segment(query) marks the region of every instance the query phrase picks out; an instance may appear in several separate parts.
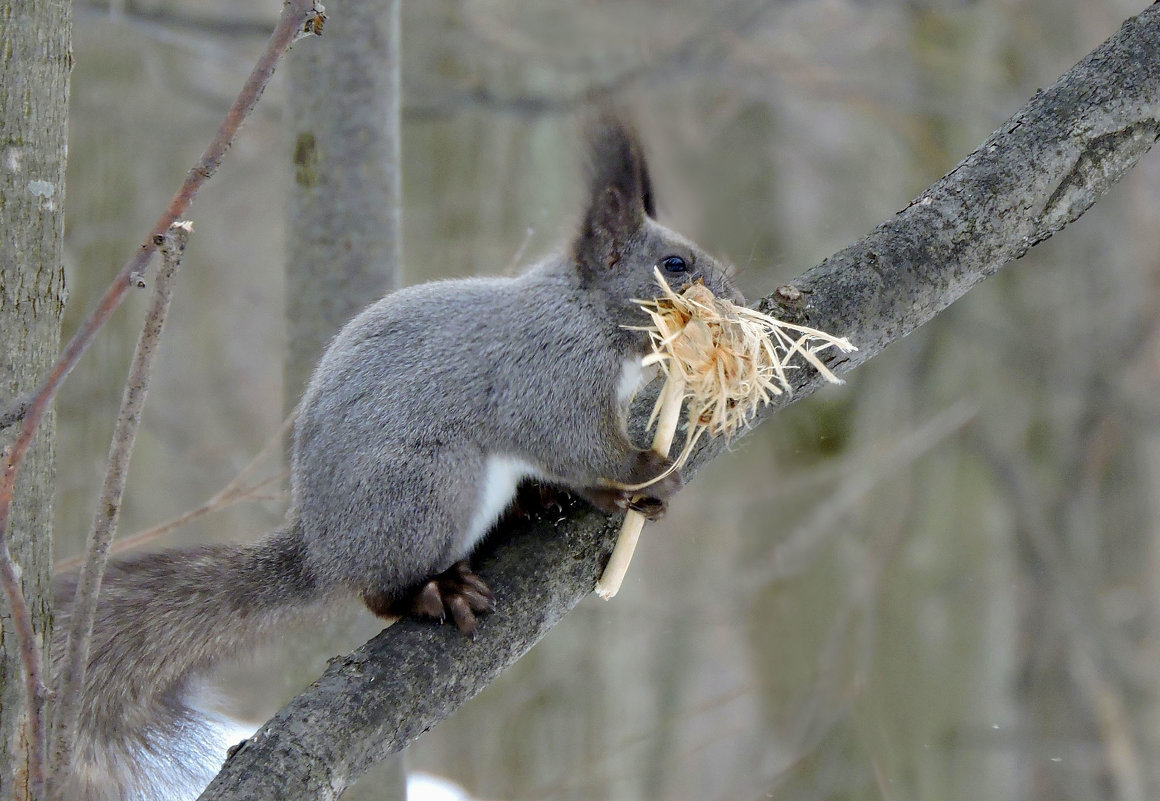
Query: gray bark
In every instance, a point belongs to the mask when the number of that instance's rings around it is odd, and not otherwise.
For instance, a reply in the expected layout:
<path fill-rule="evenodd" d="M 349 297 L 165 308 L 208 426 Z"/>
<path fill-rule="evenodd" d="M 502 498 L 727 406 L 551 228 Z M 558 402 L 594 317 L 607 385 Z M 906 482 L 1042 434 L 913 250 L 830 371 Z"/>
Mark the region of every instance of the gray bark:
<path fill-rule="evenodd" d="M 849 336 L 861 349 L 833 367 L 845 373 L 934 317 L 973 286 L 1080 216 L 1148 150 L 1160 134 L 1160 5 L 1153 5 L 1028 104 L 972 154 L 895 216 L 864 238 L 763 299 L 760 306 L 778 316 Z M 285 798 L 287 786 L 300 798 L 332 798 L 377 760 L 400 749 L 452 713 L 542 638 L 572 607 L 591 592 L 619 525 L 577 504 L 564 517 L 510 529 L 494 555 L 481 561 L 480 572 L 496 592 L 500 611 L 484 620 L 474 642 L 451 630 L 401 621 L 349 656 L 336 660 L 315 684 L 286 707 L 233 755 L 202 799 Z M 808 396 L 821 382 L 803 374 L 792 398 L 764 410 L 762 418 L 791 401 Z M 722 450 L 722 443 L 710 443 L 695 455 L 691 471 Z"/>
<path fill-rule="evenodd" d="M 291 83 L 294 87 L 292 111 L 294 181 L 288 212 L 286 307 L 288 350 L 284 367 L 285 407 L 288 414 L 294 408 L 325 346 L 342 325 L 372 301 L 401 284 L 400 0 L 370 0 L 358 3 L 335 0 L 323 39 L 290 61 Z M 381 801 L 406 798 L 405 770 L 401 754 L 386 761 L 375 771 L 373 796 Z M 302 645 L 317 653 L 320 645 L 316 638 Z"/>
<path fill-rule="evenodd" d="M 286 310 L 290 353 L 284 376 L 287 408 L 293 408 L 329 338 L 354 314 L 399 284 L 401 231 L 399 207 L 400 167 L 398 137 L 388 134 L 399 129 L 398 26 L 398 0 L 340 2 L 331 3 L 332 16 L 317 47 L 305 48 L 289 61 L 290 83 L 294 86 L 291 123 L 295 177 L 288 212 Z"/>
<path fill-rule="evenodd" d="M 45 0 L 0 0 L 0 187 L 0 396 L 4 403 L 36 387 L 56 359 L 65 292 L 62 261 L 63 214 L 69 74 L 71 63 L 71 4 Z M 46 654 L 50 614 L 51 536 L 54 484 L 54 419 L 48 414 L 18 475 L 9 531 L 9 549 L 21 572 L 23 589 L 40 649 Z M 0 799 L 27 798 L 28 752 L 24 738 L 26 703 L 23 670 L 6 601 L 0 600 Z M 13 427 L 0 436 L 0 446 L 9 446 L 19 431 Z"/>

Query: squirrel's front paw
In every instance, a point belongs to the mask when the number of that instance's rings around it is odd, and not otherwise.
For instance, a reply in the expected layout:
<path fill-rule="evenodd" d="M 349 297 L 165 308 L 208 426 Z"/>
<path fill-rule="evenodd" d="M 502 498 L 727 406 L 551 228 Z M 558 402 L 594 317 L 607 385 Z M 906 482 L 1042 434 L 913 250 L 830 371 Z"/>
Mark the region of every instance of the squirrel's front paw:
<path fill-rule="evenodd" d="M 639 491 L 627 490 L 605 487 L 597 487 L 587 488 L 580 492 L 581 496 L 598 509 L 608 514 L 630 510 L 637 512 L 654 522 L 663 517 L 667 509 L 667 498 L 676 490 L 671 483 L 667 486 L 661 487 L 661 492 L 654 492 L 654 485 Z M 676 477 L 676 488 L 680 486 L 679 476 L 669 476 L 663 482 Z"/>
<path fill-rule="evenodd" d="M 571 501 L 567 490 L 559 486 L 533 481 L 525 481 L 519 485 L 514 501 L 505 514 L 526 521 L 548 515 L 558 518 L 563 515 L 565 505 Z"/>
<path fill-rule="evenodd" d="M 685 485 L 679 469 L 672 469 L 673 462 L 670 458 L 649 450 L 639 453 L 633 472 L 632 484 L 649 484 L 639 492 L 647 497 L 665 501 Z"/>
<path fill-rule="evenodd" d="M 667 510 L 667 501 L 656 497 L 636 495 L 628 499 L 626 506 L 627 509 L 637 512 L 646 518 L 649 522 L 655 522 L 662 518 Z"/>
<path fill-rule="evenodd" d="M 650 522 L 656 522 L 664 516 L 667 510 L 667 499 L 653 495 L 646 490 L 642 493 L 630 491 L 611 490 L 612 502 L 617 510 L 634 511 L 642 515 Z"/>
<path fill-rule="evenodd" d="M 648 484 L 639 491 L 626 493 L 625 507 L 638 512 L 651 521 L 659 520 L 666 512 L 668 499 L 683 487 L 684 482 L 679 470 L 672 467 L 672 460 L 651 450 L 641 452 L 634 473 L 634 484 Z"/>
<path fill-rule="evenodd" d="M 672 460 L 651 450 L 639 452 L 625 484 L 629 486 L 648 485 L 637 489 L 626 489 L 619 486 L 603 486 L 589 487 L 576 491 L 586 500 L 600 510 L 608 514 L 629 510 L 637 511 L 651 521 L 659 520 L 666 512 L 668 499 L 684 485 L 679 470 L 672 469 Z"/>

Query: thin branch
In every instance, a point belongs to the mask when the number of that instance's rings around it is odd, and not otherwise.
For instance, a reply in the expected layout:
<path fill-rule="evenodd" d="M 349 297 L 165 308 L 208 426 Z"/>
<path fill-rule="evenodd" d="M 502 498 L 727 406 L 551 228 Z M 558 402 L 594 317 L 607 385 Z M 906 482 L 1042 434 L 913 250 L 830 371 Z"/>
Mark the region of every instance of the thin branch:
<path fill-rule="evenodd" d="M 287 493 L 259 494 L 270 485 L 283 481 L 289 476 L 289 470 L 283 470 L 254 484 L 241 486 L 232 485 L 225 488 L 202 504 L 176 517 L 117 541 L 112 549 L 115 554 L 140 547 L 196 520 L 201 517 L 247 500 L 262 501 L 285 500 Z"/>
<path fill-rule="evenodd" d="M 643 83 L 666 82 L 686 73 L 692 67 L 720 61 L 736 37 L 753 28 L 779 0 L 743 0 L 721 10 L 706 24 L 693 31 L 674 45 L 619 72 L 582 87 L 565 91 L 526 93 L 516 96 L 506 96 L 489 86 L 475 82 L 465 88 L 437 93 L 418 91 L 408 100 L 407 111 L 410 117 L 427 119 L 458 113 L 467 108 L 481 108 L 494 112 L 534 116 L 567 113 L 586 106 L 595 97 L 612 95 Z M 505 45 L 495 37 L 485 37 L 474 31 L 485 46 Z M 508 53 L 518 58 L 527 58 L 527 54 L 514 52 L 509 48 Z"/>
<path fill-rule="evenodd" d="M 1115 789 L 1114 797 L 1123 801 L 1144 801 L 1148 796 L 1141 767 L 1140 750 L 1130 721 L 1131 717 L 1124 693 L 1103 675 L 1092 651 L 1078 641 L 1068 652 L 1069 670 L 1089 707 L 1099 732 L 1107 772 Z"/>
<path fill-rule="evenodd" d="M 32 801 L 40 801 L 45 798 L 45 743 L 44 712 L 48 691 L 43 678 L 41 654 L 20 580 L 21 570 L 12 558 L 6 537 L 0 530 L 0 584 L 7 598 L 12 618 L 12 626 L 23 666 L 27 701 L 25 736 L 28 749 L 28 766 L 27 781 L 29 796 Z M 16 467 L 11 459 L 12 447 L 4 448 L 1 480 L 4 486 L 14 486 Z M 8 490 L 10 506 L 12 490 Z"/>
<path fill-rule="evenodd" d="M 120 409 L 113 432 L 104 483 L 87 541 L 84 564 L 79 576 L 70 619 L 67 652 L 63 668 L 56 678 L 51 757 L 54 771 L 60 771 L 71 762 L 80 693 L 85 675 L 97 599 L 110 547 L 119 518 L 131 455 L 140 423 L 158 346 L 168 312 L 176 277 L 192 226 L 188 221 L 180 221 L 172 224 L 159 243 L 163 263 L 157 274 L 153 296 L 140 333 L 127 378 Z"/>
<path fill-rule="evenodd" d="M 137 281 L 156 247 L 155 242 L 186 209 L 200 188 L 216 171 L 242 123 L 259 99 L 283 54 L 296 39 L 310 33 L 320 33 L 323 19 L 322 8 L 315 0 L 286 0 L 280 20 L 264 51 L 214 139 L 198 163 L 194 166 L 145 241 L 113 280 L 95 309 L 82 324 L 24 411 L 21 432 L 4 454 L 0 472 L 0 582 L 13 614 L 13 631 L 19 641 L 29 705 L 26 729 L 30 785 L 35 799 L 43 798 L 45 747 L 43 712 L 47 692 L 43 679 L 40 651 L 36 646 L 29 610 L 19 583 L 19 569 L 12 560 L 7 538 L 17 472 L 31 445 L 40 421 L 63 381 L 133 284 Z"/>
<path fill-rule="evenodd" d="M 861 350 L 828 366 L 845 373 L 934 317 L 979 282 L 1083 214 L 1151 147 L 1160 133 L 1160 7 L 1153 5 L 1024 107 L 977 150 L 892 219 L 861 240 L 762 300 L 759 307 L 777 317 L 848 336 Z M 510 539 L 479 567 L 499 602 L 499 611 L 481 622 L 474 642 L 449 631 L 402 620 L 350 655 L 333 661 L 323 676 L 234 752 L 201 800 L 287 798 L 287 787 L 299 798 L 332 797 L 384 756 L 401 749 L 474 696 L 548 632 L 575 605 L 590 594 L 612 546 L 617 523 L 577 504 L 550 520 L 509 530 Z M 823 382 L 801 370 L 792 398 L 781 396 L 762 415 L 816 392 Z M 688 464 L 689 473 L 726 449 L 725 445 L 709 439 Z M 644 393 L 634 423 L 642 423 L 653 400 Z"/>
<path fill-rule="evenodd" d="M 75 4 L 78 10 L 95 18 L 100 17 L 119 19 L 123 18 L 164 29 L 175 37 L 199 35 L 220 40 L 232 38 L 247 38 L 260 37 L 267 34 L 273 22 L 272 15 L 266 19 L 222 14 L 190 13 L 180 7 L 158 8 L 144 8 L 135 3 L 126 3 L 124 8 L 111 12 L 108 2 L 79 2 Z"/>
<path fill-rule="evenodd" d="M 110 547 L 109 554 L 116 554 L 144 545 L 205 515 L 245 500 L 270 500 L 270 496 L 258 495 L 259 491 L 287 477 L 288 471 L 284 470 L 251 484 L 244 483 L 256 469 L 276 451 L 281 448 L 297 414 L 297 406 L 283 421 L 279 428 L 267 441 L 256 455 L 223 487 L 204 503 L 173 518 L 150 528 L 116 540 Z M 58 561 L 55 565 L 55 571 L 61 572 L 73 569 L 81 563 L 83 557 L 77 556 Z"/>
<path fill-rule="evenodd" d="M 246 500 L 273 500 L 280 496 L 274 495 L 258 495 L 259 491 L 286 478 L 289 474 L 289 470 L 283 470 L 251 485 L 239 485 L 242 473 L 220 491 L 202 504 L 160 524 L 118 540 L 111 549 L 114 554 L 142 546 L 205 515 Z"/>
<path fill-rule="evenodd" d="M 1016 518 L 1021 532 L 1046 576 L 1052 595 L 1051 605 L 1060 611 L 1063 622 L 1062 631 L 1069 644 L 1067 651 L 1068 667 L 1075 683 L 1088 706 L 1100 735 L 1108 771 L 1118 791 L 1114 797 L 1137 801 L 1143 798 L 1138 760 L 1138 749 L 1126 719 L 1123 698 L 1100 674 L 1107 667 L 1124 668 L 1109 637 L 1110 627 L 1091 601 L 1098 593 L 1084 581 L 1084 576 L 1069 566 L 1055 536 L 1057 529 L 1043 510 L 1044 504 L 1035 494 L 1035 488 L 1027 478 L 1031 471 L 1013 457 L 982 438 L 971 439 L 975 451 L 1001 480 L 1000 486 L 1011 496 L 1010 508 L 1017 510 Z"/>

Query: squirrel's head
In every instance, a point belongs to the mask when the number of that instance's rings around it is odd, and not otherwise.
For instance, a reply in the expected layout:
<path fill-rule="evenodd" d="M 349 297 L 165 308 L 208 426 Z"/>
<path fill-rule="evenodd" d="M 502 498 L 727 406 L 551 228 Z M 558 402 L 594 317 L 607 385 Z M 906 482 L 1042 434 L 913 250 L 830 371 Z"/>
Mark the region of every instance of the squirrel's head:
<path fill-rule="evenodd" d="M 656 281 L 657 270 L 677 293 L 695 281 L 702 281 L 714 294 L 744 303 L 723 265 L 688 239 L 656 222 L 651 182 L 643 153 L 634 131 L 614 113 L 605 109 L 591 122 L 588 133 L 590 164 L 590 193 L 581 228 L 572 245 L 572 255 L 583 282 L 590 289 L 602 293 L 616 321 L 624 325 L 643 325 L 648 319 L 634 300 L 658 298 L 662 293 Z"/>

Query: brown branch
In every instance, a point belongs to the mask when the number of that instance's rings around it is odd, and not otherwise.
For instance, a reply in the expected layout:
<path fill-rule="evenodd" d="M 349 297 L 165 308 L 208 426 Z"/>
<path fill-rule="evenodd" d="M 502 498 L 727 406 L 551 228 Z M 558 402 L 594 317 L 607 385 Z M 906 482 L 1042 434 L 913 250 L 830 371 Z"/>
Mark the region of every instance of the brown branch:
<path fill-rule="evenodd" d="M 930 419 L 914 426 L 906 433 L 895 432 L 889 439 L 890 445 L 869 458 L 855 459 L 860 465 L 843 477 L 834 490 L 814 506 L 814 511 L 773 545 L 764 559 L 757 560 L 734 579 L 739 596 L 743 596 L 756 588 L 787 580 L 800 573 L 823 546 L 828 536 L 842 530 L 841 522 L 882 483 L 907 468 L 950 436 L 957 434 L 975 418 L 977 411 L 973 404 L 961 401 L 943 410 Z"/>
<path fill-rule="evenodd" d="M 202 504 L 160 524 L 118 540 L 111 549 L 114 554 L 143 546 L 201 517 L 247 500 L 263 500 L 267 501 L 283 499 L 287 497 L 286 493 L 259 494 L 259 491 L 288 477 L 289 471 L 283 470 L 251 485 L 240 486 L 233 482 Z"/>
<path fill-rule="evenodd" d="M 4 454 L 0 474 L 0 585 L 5 593 L 13 616 L 13 629 L 19 642 L 29 703 L 26 731 L 29 750 L 29 780 L 34 799 L 43 799 L 45 754 L 43 711 L 47 692 L 44 684 L 40 653 L 36 645 L 29 611 L 19 583 L 19 569 L 12 560 L 7 538 L 17 472 L 31 445 L 39 423 L 63 381 L 92 342 L 96 334 L 120 303 L 134 280 L 139 277 L 156 247 L 155 240 L 163 235 L 191 203 L 198 190 L 216 171 L 242 124 L 260 98 L 282 56 L 294 41 L 305 35 L 320 33 L 324 18 L 321 5 L 314 0 L 286 0 L 279 22 L 266 47 L 222 124 L 217 135 L 176 193 L 143 244 L 122 268 L 91 313 L 67 345 L 48 376 L 28 403 L 23 415 L 21 432 Z"/>
<path fill-rule="evenodd" d="M 204 36 L 219 40 L 228 38 L 259 37 L 267 34 L 273 22 L 272 15 L 264 19 L 256 17 L 192 12 L 180 7 L 152 8 L 140 7 L 138 3 L 128 2 L 123 9 L 118 9 L 117 18 L 125 18 L 133 22 L 160 27 L 169 30 L 175 37 Z M 107 18 L 111 16 L 108 1 L 100 2 L 77 2 L 74 8 L 95 18 Z"/>
<path fill-rule="evenodd" d="M 43 678 L 41 654 L 20 580 L 21 571 L 12 558 L 6 537 L 0 530 L 0 584 L 7 598 L 12 618 L 12 624 L 23 666 L 28 708 L 25 729 L 25 737 L 29 751 L 27 782 L 30 800 L 39 801 L 45 798 L 45 750 L 44 710 L 48 692 Z M 15 483 L 16 464 L 11 460 L 12 446 L 4 450 L 0 487 L 7 488 L 7 503 L 10 507 L 13 492 L 11 488 Z"/>
<path fill-rule="evenodd" d="M 279 428 L 268 440 L 262 448 L 238 474 L 210 498 L 195 508 L 186 511 L 171 519 L 145 530 L 120 538 L 110 546 L 109 554 L 117 554 L 146 544 L 207 514 L 246 500 L 270 500 L 278 497 L 259 495 L 259 491 L 287 477 L 288 471 L 284 470 L 251 484 L 243 484 L 246 480 L 262 462 L 269 458 L 271 454 L 282 446 L 297 414 L 297 407 L 283 421 Z M 60 560 L 55 565 L 55 570 L 59 572 L 70 570 L 81 564 L 83 555 Z"/>
<path fill-rule="evenodd" d="M 844 373 L 931 319 L 979 282 L 1083 214 L 1152 146 L 1160 132 L 1160 5 L 1152 5 L 1050 87 L 1040 93 L 979 148 L 890 221 L 758 304 L 778 317 L 848 336 L 861 350 L 833 368 Z M 539 640 L 592 589 L 612 546 L 616 523 L 578 505 L 537 525 L 509 530 L 510 539 L 479 567 L 499 601 L 500 611 L 481 622 L 474 642 L 448 631 L 403 620 L 349 656 L 333 660 L 324 675 L 235 751 L 201 800 L 330 797 L 386 755 L 404 747 L 476 694 Z M 693 470 L 726 449 L 721 442 L 700 449 L 689 464 Z M 791 400 L 809 396 L 822 382 L 802 375 Z"/>
<path fill-rule="evenodd" d="M 159 243 L 163 263 L 157 274 L 152 301 L 145 317 L 132 360 L 112 438 L 103 487 L 87 540 L 84 564 L 80 572 L 72 608 L 65 661 L 54 688 L 56 694 L 53 716 L 51 761 L 55 772 L 61 771 L 71 762 L 80 692 L 85 675 L 98 594 L 120 511 L 131 456 L 147 395 L 157 349 L 166 319 L 176 277 L 192 226 L 188 221 L 180 221 L 172 224 Z"/>

